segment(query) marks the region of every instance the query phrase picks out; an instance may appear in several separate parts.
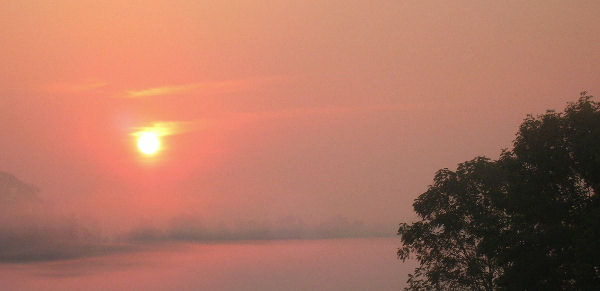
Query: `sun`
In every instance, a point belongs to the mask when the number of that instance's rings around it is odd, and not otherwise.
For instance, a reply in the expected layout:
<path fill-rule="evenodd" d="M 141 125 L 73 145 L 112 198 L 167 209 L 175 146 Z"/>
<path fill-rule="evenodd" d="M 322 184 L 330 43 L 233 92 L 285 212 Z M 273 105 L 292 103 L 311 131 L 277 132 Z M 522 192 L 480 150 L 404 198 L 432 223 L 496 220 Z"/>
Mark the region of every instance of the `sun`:
<path fill-rule="evenodd" d="M 138 148 L 143 154 L 150 155 L 154 154 L 159 150 L 160 146 L 160 141 L 157 133 L 150 131 L 146 131 L 140 133 L 137 144 Z"/>

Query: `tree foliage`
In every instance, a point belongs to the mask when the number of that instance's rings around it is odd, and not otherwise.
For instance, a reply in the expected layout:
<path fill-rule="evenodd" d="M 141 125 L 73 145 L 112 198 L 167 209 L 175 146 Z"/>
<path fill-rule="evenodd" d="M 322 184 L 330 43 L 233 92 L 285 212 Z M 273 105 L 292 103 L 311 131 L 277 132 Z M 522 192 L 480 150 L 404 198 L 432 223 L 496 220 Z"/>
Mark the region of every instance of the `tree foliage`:
<path fill-rule="evenodd" d="M 438 171 L 428 190 L 417 198 L 413 206 L 420 219 L 412 224 L 402 223 L 398 231 L 403 245 L 398 251 L 399 258 L 404 261 L 413 254 L 420 264 L 409 277 L 407 289 L 424 290 L 475 290 L 518 289 L 522 290 L 575 289 L 591 290 L 600 288 L 600 202 L 597 194 L 600 186 L 600 105 L 584 92 L 577 102 L 568 105 L 562 113 L 551 111 L 536 117 L 528 116 L 521 125 L 511 150 L 505 150 L 497 161 L 481 157 L 459 164 L 456 171 L 445 169 Z"/>

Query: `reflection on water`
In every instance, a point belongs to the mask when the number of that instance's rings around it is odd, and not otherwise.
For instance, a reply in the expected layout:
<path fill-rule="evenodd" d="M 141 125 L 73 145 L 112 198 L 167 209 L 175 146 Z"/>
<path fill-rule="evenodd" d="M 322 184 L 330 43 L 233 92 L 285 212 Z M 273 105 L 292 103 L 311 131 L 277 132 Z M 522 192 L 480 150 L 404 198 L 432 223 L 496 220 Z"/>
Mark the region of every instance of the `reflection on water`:
<path fill-rule="evenodd" d="M 402 288 L 415 263 L 401 263 L 395 256 L 395 251 L 399 244 L 398 238 L 374 238 L 367 239 L 290 240 L 238 242 L 206 244 L 189 244 L 177 243 L 140 246 L 137 251 L 80 259 L 28 264 L 0 264 L 0 280 L 3 290 L 398 290 Z"/>

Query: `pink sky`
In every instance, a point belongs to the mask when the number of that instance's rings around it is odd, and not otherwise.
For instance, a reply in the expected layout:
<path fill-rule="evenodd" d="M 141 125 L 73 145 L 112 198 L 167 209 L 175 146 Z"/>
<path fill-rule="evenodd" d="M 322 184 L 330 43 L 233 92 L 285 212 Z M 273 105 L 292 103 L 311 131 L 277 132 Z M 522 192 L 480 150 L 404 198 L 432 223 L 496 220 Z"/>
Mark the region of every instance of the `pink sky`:
<path fill-rule="evenodd" d="M 222 227 L 234 232 L 268 229 L 292 233 L 298 230 L 363 235 L 394 235 L 397 224 L 413 218 L 412 202 L 431 182 L 435 171 L 483 154 L 495 159 L 503 148 L 509 147 L 520 122 L 528 113 L 539 114 L 550 108 L 560 110 L 583 90 L 600 95 L 600 2 L 596 1 L 253 1 L 40 1 L 23 0 L 0 2 L 0 169 L 40 188 L 40 196 L 56 213 L 90 223 L 111 234 L 138 227 L 166 227 L 174 221 L 197 222 L 214 231 Z M 173 132 L 162 140 L 164 148 L 152 158 L 143 157 L 136 149 L 133 131 L 157 123 L 169 124 Z"/>

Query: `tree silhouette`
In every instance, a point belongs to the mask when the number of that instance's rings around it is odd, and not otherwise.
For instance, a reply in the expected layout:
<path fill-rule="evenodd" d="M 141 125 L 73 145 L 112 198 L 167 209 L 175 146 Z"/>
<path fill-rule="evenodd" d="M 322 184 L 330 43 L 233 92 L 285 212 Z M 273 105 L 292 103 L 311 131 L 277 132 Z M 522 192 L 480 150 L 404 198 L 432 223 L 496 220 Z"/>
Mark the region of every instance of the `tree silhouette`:
<path fill-rule="evenodd" d="M 421 264 L 409 277 L 407 289 L 425 289 L 484 290 L 507 289 L 533 290 L 544 289 L 598 289 L 600 285 L 600 203 L 597 195 L 600 183 L 600 105 L 584 92 L 577 102 L 568 105 L 563 113 L 551 111 L 538 117 L 528 116 L 521 125 L 511 151 L 506 149 L 496 161 L 481 157 L 460 164 L 455 172 L 445 169 L 438 171 L 430 188 L 417 198 L 413 206 L 420 220 L 411 224 L 402 223 L 398 231 L 404 245 L 398 250 L 399 259 L 406 260 L 412 253 Z"/>

